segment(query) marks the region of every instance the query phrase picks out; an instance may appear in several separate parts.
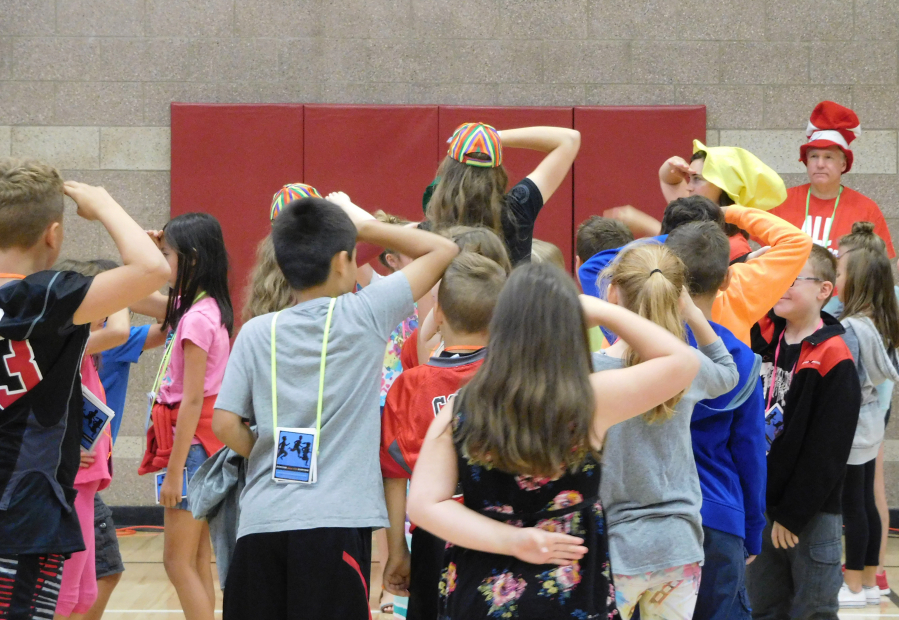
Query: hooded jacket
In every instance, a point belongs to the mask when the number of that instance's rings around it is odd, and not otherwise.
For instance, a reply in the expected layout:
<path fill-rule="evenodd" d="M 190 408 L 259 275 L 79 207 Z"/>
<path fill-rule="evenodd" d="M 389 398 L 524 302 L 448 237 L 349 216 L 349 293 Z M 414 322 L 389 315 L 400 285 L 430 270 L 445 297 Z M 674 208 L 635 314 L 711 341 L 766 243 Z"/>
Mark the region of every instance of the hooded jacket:
<path fill-rule="evenodd" d="M 849 347 L 842 337 L 846 330 L 832 315 L 821 312 L 823 326 L 802 341 L 799 357 L 785 399 L 782 431 L 772 442 L 768 456 L 767 509 L 770 518 L 798 536 L 816 513 L 841 514 L 842 485 L 857 423 L 861 397 L 859 378 Z M 776 347 L 786 327 L 786 321 L 771 312 L 752 328 L 752 349 L 763 358 L 765 385 L 771 385 L 767 372 L 772 373 Z"/>

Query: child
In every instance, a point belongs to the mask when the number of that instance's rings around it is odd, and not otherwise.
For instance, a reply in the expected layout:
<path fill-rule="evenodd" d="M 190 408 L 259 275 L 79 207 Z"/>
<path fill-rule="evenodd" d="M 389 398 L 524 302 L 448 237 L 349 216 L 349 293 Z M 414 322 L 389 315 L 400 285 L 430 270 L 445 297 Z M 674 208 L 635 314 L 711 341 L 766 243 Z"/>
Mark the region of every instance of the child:
<path fill-rule="evenodd" d="M 682 340 L 685 336 L 683 321 L 688 325 L 700 350 L 692 352 L 700 359 L 700 372 L 687 390 L 640 416 L 609 429 L 603 455 L 604 476 L 601 495 L 608 514 L 611 560 L 615 576 L 616 600 L 623 618 L 629 620 L 638 606 L 642 618 L 691 618 L 700 584 L 700 565 L 704 557 L 700 509 L 702 496 L 691 444 L 690 423 L 695 403 L 731 392 L 738 382 L 738 370 L 725 344 L 687 294 L 684 263 L 663 245 L 645 244 L 627 249 L 608 270 L 608 299 L 662 326 Z M 633 365 L 640 357 L 624 340 L 593 356 L 595 370 L 617 369 Z"/>
<path fill-rule="evenodd" d="M 747 588 L 755 617 L 837 618 L 839 592 L 842 581 L 840 565 L 841 549 L 841 497 L 842 485 L 858 419 L 861 396 L 859 380 L 851 352 L 843 338 L 844 327 L 821 310 L 832 294 L 836 277 L 836 258 L 825 248 L 815 245 L 807 262 L 793 284 L 774 307 L 773 311 L 753 328 L 753 350 L 763 357 L 762 375 L 765 393 L 767 432 L 770 442 L 766 498 L 768 522 L 763 537 L 762 552 L 747 569 Z"/>
<path fill-rule="evenodd" d="M 527 265 L 515 269 L 501 293 L 490 324 L 489 353 L 481 369 L 450 405 L 444 407 L 428 431 L 414 474 L 409 500 L 410 519 L 433 535 L 449 541 L 441 585 L 441 618 L 614 618 L 616 614 L 602 507 L 597 496 L 601 479 L 598 453 L 609 427 L 669 399 L 689 385 L 699 366 L 696 356 L 670 333 L 627 311 L 592 298 L 579 302 L 576 286 L 567 274 L 550 265 Z M 630 368 L 592 374 L 586 327 L 606 323 L 647 360 Z M 465 505 L 452 499 L 461 480 Z"/>
<path fill-rule="evenodd" d="M 436 230 L 454 225 L 484 225 L 503 237 L 513 265 L 529 260 L 535 220 L 540 211 L 564 180 L 579 150 L 581 134 L 576 130 L 557 127 L 533 127 L 498 131 L 488 124 L 466 123 L 456 129 L 449 141 L 448 153 L 437 172 L 439 180 L 427 205 L 426 213 Z M 508 177 L 503 164 L 503 147 L 530 149 L 548 153 L 542 162 L 507 194 Z"/>
<path fill-rule="evenodd" d="M 739 371 L 739 382 L 733 390 L 715 399 L 700 401 L 695 405 L 691 421 L 692 446 L 702 493 L 701 510 L 705 561 L 693 620 L 749 618 L 750 613 L 745 587 L 745 564 L 760 553 L 765 510 L 766 450 L 762 385 L 759 377 L 760 359 L 750 348 L 738 340 L 727 329 L 711 321 L 713 303 L 719 290 L 726 289 L 730 278 L 729 261 L 730 243 L 720 227 L 712 222 L 696 222 L 677 227 L 669 234 L 665 245 L 686 265 L 691 297 L 732 355 Z"/>
<path fill-rule="evenodd" d="M 0 159 L 0 355 L 6 359 L 0 370 L 0 447 L 0 557 L 3 615 L 10 618 L 51 617 L 56 607 L 63 556 L 86 549 L 73 505 L 75 499 L 74 480 L 79 467 L 83 407 L 79 386 L 81 358 L 90 332 L 89 324 L 125 308 L 159 288 L 168 276 L 167 264 L 143 231 L 103 189 L 71 181 L 64 183 L 54 167 L 32 160 Z M 109 232 L 121 254 L 124 266 L 91 278 L 72 272 L 48 271 L 58 257 L 63 237 L 63 192 L 75 199 L 79 215 L 89 220 L 99 220 Z"/>
<path fill-rule="evenodd" d="M 533 239 L 532 244 L 532 261 L 539 263 L 547 263 L 552 264 L 566 272 L 567 270 L 564 257 L 559 247 L 549 242 L 537 239 Z"/>
<path fill-rule="evenodd" d="M 207 522 L 193 519 L 188 498 L 181 498 L 185 472 L 188 481 L 207 458 L 221 448 L 222 444 L 214 435 L 211 426 L 214 401 L 220 389 L 229 353 L 233 314 L 227 280 L 228 261 L 220 225 L 214 217 L 200 213 L 189 213 L 172 219 L 156 237 L 171 268 L 170 293 L 164 327 L 172 331 L 153 387 L 152 425 L 147 432 L 147 449 L 139 469 L 140 475 L 165 469 L 166 474 L 159 493 L 159 501 L 165 508 L 165 532 L 164 565 L 188 620 L 212 618 L 215 600 L 211 567 L 211 546 Z"/>
<path fill-rule="evenodd" d="M 881 521 L 875 500 L 874 486 L 877 455 L 884 438 L 885 426 L 885 412 L 879 401 L 877 386 L 885 381 L 898 381 L 896 346 L 899 342 L 899 312 L 893 286 L 892 270 L 883 240 L 874 233 L 874 225 L 869 222 L 858 222 L 852 225 L 852 232 L 840 239 L 836 287 L 844 304 L 841 321 L 856 362 L 862 393 L 858 424 L 848 461 L 842 499 L 843 519 L 845 530 L 846 567 L 843 586 L 839 594 L 840 607 L 859 607 L 880 602 L 880 589 L 877 584 L 881 537 Z"/>
<path fill-rule="evenodd" d="M 238 538 L 225 586 L 224 617 L 230 620 L 248 618 L 369 618 L 368 594 L 372 528 L 388 527 L 378 460 L 379 427 L 378 390 L 387 339 L 399 323 L 413 311 L 413 301 L 430 290 L 459 250 L 451 241 L 418 230 L 379 223 L 350 202 L 338 206 L 320 199 L 309 198 L 290 203 L 273 224 L 272 238 L 277 260 L 299 303 L 278 314 L 258 317 L 246 323 L 237 337 L 215 412 L 215 431 L 230 448 L 249 459 L 246 487 L 242 495 Z M 309 484 L 273 481 L 277 427 L 313 429 L 315 446 L 304 456 L 310 478 L 315 457 L 315 476 Z M 407 267 L 353 294 L 356 281 L 355 244 L 358 239 L 391 248 L 415 259 Z M 257 427 L 255 433 L 243 423 L 245 419 Z"/>
<path fill-rule="evenodd" d="M 411 620 L 438 618 L 438 585 L 442 568 L 444 541 L 419 528 L 413 530 L 411 563 L 405 536 L 406 483 L 410 479 L 428 427 L 448 399 L 470 380 L 485 359 L 489 325 L 496 302 L 506 278 L 505 272 L 496 262 L 472 252 L 462 252 L 447 269 L 439 285 L 438 300 L 434 315 L 445 346 L 442 352 L 427 363 L 402 373 L 388 394 L 382 422 L 381 443 L 381 462 L 388 513 L 391 523 L 387 536 L 390 555 L 385 565 L 383 581 L 389 592 L 409 598 L 407 617 Z"/>

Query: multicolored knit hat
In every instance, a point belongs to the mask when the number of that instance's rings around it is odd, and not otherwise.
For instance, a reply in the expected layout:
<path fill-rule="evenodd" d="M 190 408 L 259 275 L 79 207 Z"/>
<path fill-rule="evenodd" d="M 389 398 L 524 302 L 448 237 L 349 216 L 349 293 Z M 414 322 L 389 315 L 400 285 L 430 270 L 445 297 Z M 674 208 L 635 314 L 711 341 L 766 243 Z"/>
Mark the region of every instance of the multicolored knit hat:
<path fill-rule="evenodd" d="M 273 197 L 271 206 L 270 219 L 273 221 L 281 211 L 285 207 L 291 202 L 298 199 L 314 197 L 315 198 L 322 198 L 318 191 L 313 187 L 309 185 L 300 183 L 292 183 L 283 186 Z"/>
<path fill-rule="evenodd" d="M 477 167 L 495 168 L 502 165 L 502 146 L 499 134 L 495 128 L 489 125 L 481 123 L 465 123 L 456 129 L 449 141 L 448 155 L 458 162 Z"/>

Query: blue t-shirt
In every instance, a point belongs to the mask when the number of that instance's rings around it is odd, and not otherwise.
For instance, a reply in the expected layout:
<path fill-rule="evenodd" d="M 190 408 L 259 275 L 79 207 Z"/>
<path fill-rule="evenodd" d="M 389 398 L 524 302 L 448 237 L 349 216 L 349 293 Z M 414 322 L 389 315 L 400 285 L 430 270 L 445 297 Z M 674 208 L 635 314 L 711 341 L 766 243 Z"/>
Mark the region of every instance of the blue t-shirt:
<path fill-rule="evenodd" d="M 136 327 L 131 327 L 128 341 L 124 344 L 101 353 L 102 359 L 99 370 L 99 375 L 105 390 L 107 404 L 115 413 L 115 417 L 110 421 L 110 426 L 113 442 L 115 442 L 122 420 L 122 415 L 124 410 L 131 365 L 139 360 L 149 332 L 150 325 Z"/>

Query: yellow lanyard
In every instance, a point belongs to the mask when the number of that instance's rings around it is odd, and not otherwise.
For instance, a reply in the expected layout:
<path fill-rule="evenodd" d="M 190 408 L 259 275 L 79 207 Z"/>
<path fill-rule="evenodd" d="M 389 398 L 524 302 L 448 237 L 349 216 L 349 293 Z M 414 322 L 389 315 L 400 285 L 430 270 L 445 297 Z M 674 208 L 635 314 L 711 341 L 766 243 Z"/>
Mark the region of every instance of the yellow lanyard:
<path fill-rule="evenodd" d="M 177 328 L 170 333 L 158 371 L 154 380 L 152 392 L 158 397 L 158 391 L 161 386 L 161 382 L 168 368 L 170 362 L 177 331 Z M 202 292 L 195 298 L 194 303 L 198 302 L 207 296 L 206 292 Z"/>
<path fill-rule="evenodd" d="M 333 297 L 330 301 L 324 331 L 320 363 L 319 389 L 316 416 L 316 434 L 314 440 L 314 451 L 318 455 L 320 441 L 321 421 L 323 406 L 323 394 L 328 340 L 334 307 L 337 299 Z M 271 356 L 273 432 L 276 446 L 278 441 L 277 435 L 278 421 L 277 377 L 276 362 L 276 324 L 280 311 L 273 316 L 271 328 Z"/>

